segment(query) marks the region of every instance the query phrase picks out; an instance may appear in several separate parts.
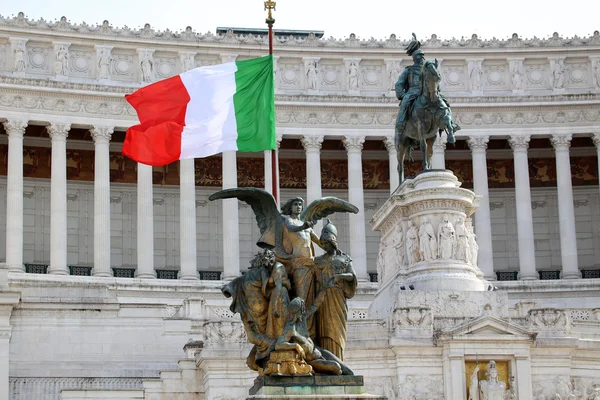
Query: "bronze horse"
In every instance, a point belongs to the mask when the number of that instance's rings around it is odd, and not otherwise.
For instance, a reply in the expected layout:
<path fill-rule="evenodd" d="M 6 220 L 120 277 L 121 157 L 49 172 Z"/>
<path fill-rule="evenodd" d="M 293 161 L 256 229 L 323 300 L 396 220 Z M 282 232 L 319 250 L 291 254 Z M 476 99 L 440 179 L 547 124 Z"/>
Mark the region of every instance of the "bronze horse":
<path fill-rule="evenodd" d="M 439 134 L 444 130 L 448 133 L 448 143 L 455 143 L 451 110 L 439 92 L 439 88 L 441 80 L 441 75 L 438 69 L 438 62 L 436 58 L 435 62 L 426 61 L 422 68 L 421 79 L 421 93 L 415 100 L 408 112 L 405 129 L 400 133 L 396 125 L 395 142 L 397 153 L 400 182 L 404 181 L 404 160 L 408 154 L 409 158 L 411 150 L 419 146 L 423 154 L 422 170 L 431 170 L 431 160 L 434 142 Z"/>

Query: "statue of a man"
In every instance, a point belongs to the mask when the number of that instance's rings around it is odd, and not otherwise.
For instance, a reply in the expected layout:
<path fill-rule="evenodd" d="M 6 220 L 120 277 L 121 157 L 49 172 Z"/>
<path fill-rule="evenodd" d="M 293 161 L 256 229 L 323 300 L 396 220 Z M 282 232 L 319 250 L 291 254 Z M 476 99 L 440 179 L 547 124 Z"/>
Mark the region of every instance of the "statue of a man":
<path fill-rule="evenodd" d="M 413 33 L 413 39 L 407 47 L 407 54 L 413 58 L 413 65 L 407 66 L 398 78 L 395 88 L 397 98 L 401 101 L 396 123 L 397 129 L 399 133 L 404 131 L 410 107 L 422 91 L 422 83 L 421 76 L 425 60 L 425 54 L 420 48 L 420 43 Z M 449 104 L 445 97 L 439 93 L 444 103 L 439 106 L 448 108 Z M 454 143 L 454 136 L 451 132 L 447 142 Z M 454 131 L 461 129 L 452 121 Z"/>
<path fill-rule="evenodd" d="M 420 243 L 420 256 L 423 261 L 429 261 L 433 260 L 437 258 L 438 251 L 438 247 L 435 233 L 433 227 L 426 217 L 422 217 L 421 224 L 419 231 Z"/>

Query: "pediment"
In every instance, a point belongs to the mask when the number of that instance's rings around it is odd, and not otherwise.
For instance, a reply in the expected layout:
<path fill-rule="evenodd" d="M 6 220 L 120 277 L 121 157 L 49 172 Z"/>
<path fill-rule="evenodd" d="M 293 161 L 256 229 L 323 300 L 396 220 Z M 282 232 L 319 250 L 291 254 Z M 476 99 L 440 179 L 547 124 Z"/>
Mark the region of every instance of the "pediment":
<path fill-rule="evenodd" d="M 491 338 L 518 340 L 530 340 L 535 338 L 537 334 L 511 322 L 507 319 L 502 319 L 492 315 L 486 315 L 475 318 L 455 327 L 441 332 L 438 337 L 439 339 L 466 338 L 475 339 L 478 337 L 488 340 Z"/>

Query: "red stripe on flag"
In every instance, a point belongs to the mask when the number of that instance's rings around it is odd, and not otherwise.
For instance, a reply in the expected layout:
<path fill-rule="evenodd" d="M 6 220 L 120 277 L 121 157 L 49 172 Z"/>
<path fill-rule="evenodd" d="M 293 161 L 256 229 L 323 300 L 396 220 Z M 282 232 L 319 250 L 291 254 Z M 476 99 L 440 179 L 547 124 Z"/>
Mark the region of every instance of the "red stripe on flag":
<path fill-rule="evenodd" d="M 137 112 L 140 124 L 130 127 L 127 131 L 125 140 L 122 150 L 123 154 L 138 162 L 154 166 L 166 165 L 179 159 L 181 152 L 181 134 L 185 125 L 186 107 L 191 99 L 179 75 L 175 76 L 145 87 L 125 97 Z"/>

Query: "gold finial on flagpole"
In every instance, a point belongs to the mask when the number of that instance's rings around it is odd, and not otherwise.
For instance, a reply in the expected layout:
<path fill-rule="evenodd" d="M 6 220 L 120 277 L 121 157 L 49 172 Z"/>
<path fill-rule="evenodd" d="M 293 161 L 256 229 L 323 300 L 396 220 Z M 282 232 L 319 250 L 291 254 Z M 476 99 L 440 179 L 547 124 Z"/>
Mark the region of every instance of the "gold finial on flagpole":
<path fill-rule="evenodd" d="M 275 11 L 276 3 L 277 2 L 270 0 L 266 0 L 268 1 L 264 1 L 264 9 L 268 11 L 268 15 L 266 21 L 267 25 L 272 25 L 275 21 L 275 20 L 272 15 L 272 11 Z"/>

